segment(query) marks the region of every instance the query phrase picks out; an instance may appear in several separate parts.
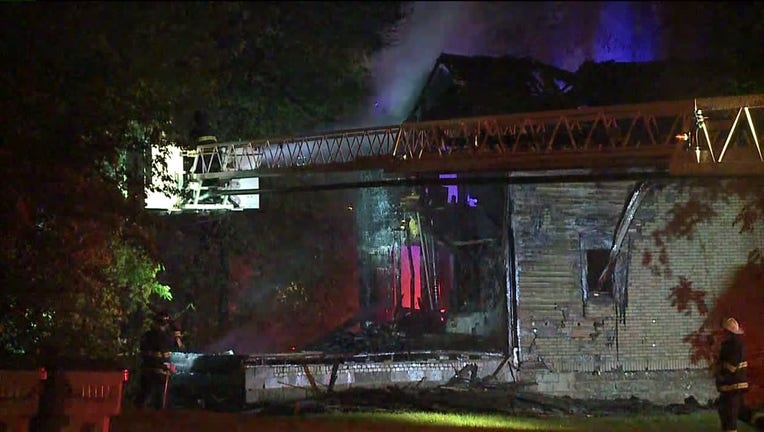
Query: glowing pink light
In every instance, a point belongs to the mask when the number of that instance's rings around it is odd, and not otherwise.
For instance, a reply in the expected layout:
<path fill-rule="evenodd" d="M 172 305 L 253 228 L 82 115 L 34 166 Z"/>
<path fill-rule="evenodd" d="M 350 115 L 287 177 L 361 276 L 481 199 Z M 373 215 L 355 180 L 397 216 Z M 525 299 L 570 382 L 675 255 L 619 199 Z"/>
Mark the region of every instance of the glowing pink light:
<path fill-rule="evenodd" d="M 413 300 L 411 297 L 411 267 L 409 263 L 409 254 L 406 246 L 401 247 L 401 283 L 400 287 L 402 296 L 401 303 L 401 308 L 420 309 L 420 306 L 417 300 L 421 297 L 421 277 L 420 270 L 421 266 L 420 261 L 420 246 L 410 246 L 414 271 L 413 277 L 415 290 Z"/>

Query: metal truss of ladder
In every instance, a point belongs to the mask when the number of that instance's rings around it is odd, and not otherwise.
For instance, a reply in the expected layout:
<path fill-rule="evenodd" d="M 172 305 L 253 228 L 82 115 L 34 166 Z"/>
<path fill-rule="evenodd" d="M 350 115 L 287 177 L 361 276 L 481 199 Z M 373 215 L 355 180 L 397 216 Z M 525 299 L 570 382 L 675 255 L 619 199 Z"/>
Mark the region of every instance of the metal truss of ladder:
<path fill-rule="evenodd" d="M 350 130 L 297 138 L 292 137 L 199 146 L 194 154 L 196 161 L 191 175 L 198 179 L 220 179 L 276 174 L 307 170 L 326 171 L 386 170 L 412 172 L 473 171 L 513 171 L 646 167 L 668 170 L 674 175 L 712 174 L 716 172 L 764 174 L 760 143 L 764 138 L 758 135 L 764 128 L 764 94 L 598 107 L 413 123 L 377 128 Z"/>

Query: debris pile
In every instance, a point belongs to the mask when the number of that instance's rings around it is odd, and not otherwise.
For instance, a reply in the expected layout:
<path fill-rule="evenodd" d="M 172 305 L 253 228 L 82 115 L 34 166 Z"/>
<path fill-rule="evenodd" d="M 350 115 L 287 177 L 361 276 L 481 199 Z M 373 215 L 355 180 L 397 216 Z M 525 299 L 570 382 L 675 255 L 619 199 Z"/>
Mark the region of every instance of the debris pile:
<path fill-rule="evenodd" d="M 415 351 L 449 350 L 468 351 L 490 351 L 495 352 L 495 341 L 474 335 L 467 335 L 444 333 L 430 333 L 419 331 L 416 326 L 405 322 L 377 323 L 368 321 L 358 326 L 352 331 L 344 327 L 325 336 L 316 342 L 300 348 L 304 351 L 310 351 L 323 352 L 329 354 L 356 354 L 389 353 Z"/>
<path fill-rule="evenodd" d="M 323 339 L 305 349 L 308 351 L 319 351 L 330 354 L 337 354 L 341 353 L 346 354 L 392 352 L 399 352 L 407 350 L 406 335 L 398 330 L 394 325 L 368 322 L 362 325 L 360 331 L 356 332 L 348 331 L 340 331 L 331 333 Z"/>

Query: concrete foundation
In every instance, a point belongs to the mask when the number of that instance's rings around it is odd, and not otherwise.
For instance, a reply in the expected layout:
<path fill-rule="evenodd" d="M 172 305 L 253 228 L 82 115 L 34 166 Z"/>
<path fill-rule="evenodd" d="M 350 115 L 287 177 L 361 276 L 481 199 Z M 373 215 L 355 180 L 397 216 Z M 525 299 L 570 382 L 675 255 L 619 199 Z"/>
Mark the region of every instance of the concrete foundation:
<path fill-rule="evenodd" d="M 703 405 L 718 396 L 712 379 L 706 370 L 675 370 L 673 371 L 655 371 L 627 372 L 615 371 L 599 373 L 571 372 L 551 372 L 547 371 L 523 372 L 523 378 L 536 381 L 529 389 L 545 394 L 582 399 L 617 399 L 634 397 L 658 404 L 682 403 L 687 398 L 691 396 Z"/>
<path fill-rule="evenodd" d="M 396 385 L 425 387 L 445 384 L 465 366 L 472 364 L 477 365 L 477 375 L 481 378 L 494 374 L 502 362 L 504 355 L 483 353 L 478 355 L 438 353 L 426 354 L 411 354 L 407 353 L 355 357 L 337 364 L 337 377 L 333 388 L 338 391 L 353 388 L 382 388 Z M 309 397 L 313 391 L 311 377 L 319 391 L 324 391 L 328 388 L 332 374 L 333 362 L 316 360 L 297 363 L 298 358 L 292 359 L 285 358 L 283 364 L 266 364 L 261 360 L 254 358 L 245 364 L 246 403 L 293 400 Z M 502 383 L 512 380 L 509 368 L 502 368 L 495 378 Z"/>
<path fill-rule="evenodd" d="M 337 363 L 337 374 L 333 389 L 340 391 L 352 388 L 382 388 L 392 386 L 406 386 L 427 387 L 446 384 L 466 365 L 477 364 L 477 375 L 480 379 L 493 374 L 502 363 L 505 355 L 497 353 L 434 352 L 359 355 L 345 358 L 314 353 L 294 353 L 245 356 L 224 355 L 210 356 L 195 354 L 173 353 L 173 360 L 180 374 L 196 377 L 196 386 L 203 384 L 204 393 L 215 387 L 228 388 L 228 393 L 237 393 L 231 387 L 238 387 L 239 396 L 245 404 L 273 401 L 293 401 L 313 396 L 312 378 L 318 391 L 325 392 L 330 384 L 333 366 Z M 626 371 L 614 370 L 599 372 L 555 372 L 545 369 L 527 367 L 513 373 L 506 364 L 495 376 L 497 382 L 511 382 L 516 378 L 530 386 L 526 389 L 544 394 L 582 399 L 620 399 L 634 397 L 659 404 L 683 403 L 686 398 L 693 397 L 703 405 L 717 397 L 713 381 L 707 369 Z"/>

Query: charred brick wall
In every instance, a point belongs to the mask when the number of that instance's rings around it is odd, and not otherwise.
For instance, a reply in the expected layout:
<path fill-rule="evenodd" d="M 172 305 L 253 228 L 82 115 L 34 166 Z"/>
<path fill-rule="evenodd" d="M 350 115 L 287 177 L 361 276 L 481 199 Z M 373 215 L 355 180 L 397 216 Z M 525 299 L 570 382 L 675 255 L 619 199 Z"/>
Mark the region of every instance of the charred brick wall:
<path fill-rule="evenodd" d="M 596 238 L 605 240 L 611 238 L 628 193 L 634 185 L 628 182 L 599 183 L 512 185 L 510 192 L 513 203 L 513 220 L 517 276 L 521 359 L 527 366 L 536 365 L 562 371 L 593 371 L 615 361 L 615 311 L 610 301 L 583 301 L 581 274 L 581 239 Z"/>
<path fill-rule="evenodd" d="M 619 219 L 634 184 L 629 182 L 598 183 L 515 185 L 511 188 L 517 274 L 521 358 L 526 369 L 535 367 L 556 372 L 655 371 L 702 368 L 706 365 L 690 363 L 690 345 L 682 340 L 699 327 L 704 318 L 701 303 L 710 308 L 719 292 L 728 285 L 734 272 L 745 263 L 749 252 L 763 243 L 762 232 L 740 234 L 733 222 L 743 204 L 734 197 L 713 201 L 710 206 L 717 215 L 712 219 L 698 224 L 690 238 L 666 238 L 666 255 L 661 259 L 653 233 L 665 229 L 675 203 L 687 201 L 689 192 L 672 183 L 660 188 L 654 188 L 646 195 L 631 224 L 624 247 L 630 250 L 627 281 L 628 306 L 623 320 L 617 319 L 612 297 L 583 297 L 582 288 L 586 264 L 582 262 L 582 248 L 609 246 Z M 689 301 L 685 310 L 680 311 L 672 303 L 672 288 L 677 287 L 682 276 L 691 282 L 690 290 L 703 296 L 703 302 Z"/>

